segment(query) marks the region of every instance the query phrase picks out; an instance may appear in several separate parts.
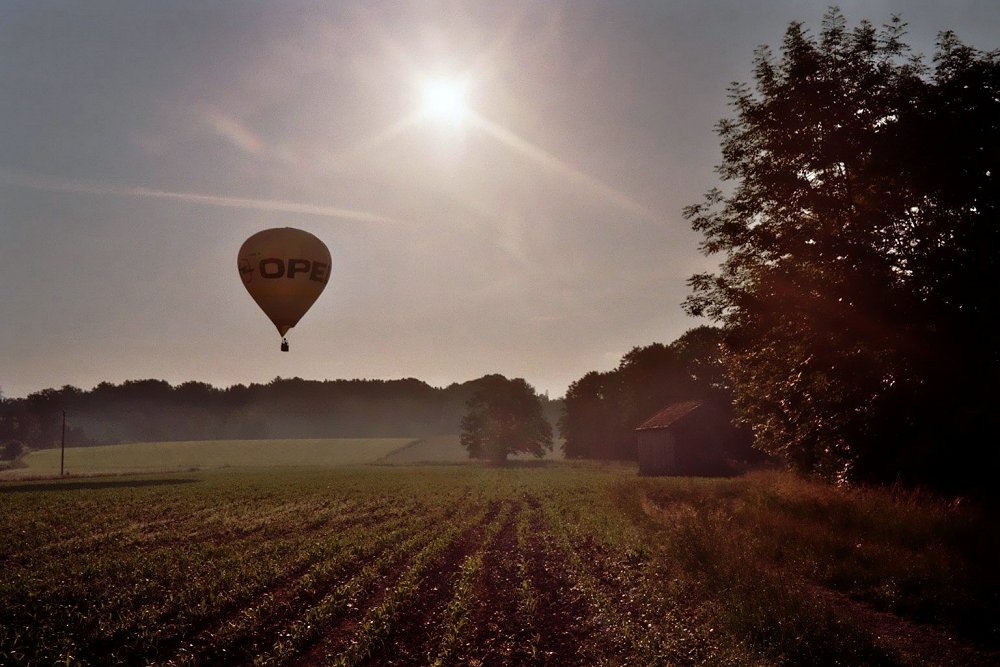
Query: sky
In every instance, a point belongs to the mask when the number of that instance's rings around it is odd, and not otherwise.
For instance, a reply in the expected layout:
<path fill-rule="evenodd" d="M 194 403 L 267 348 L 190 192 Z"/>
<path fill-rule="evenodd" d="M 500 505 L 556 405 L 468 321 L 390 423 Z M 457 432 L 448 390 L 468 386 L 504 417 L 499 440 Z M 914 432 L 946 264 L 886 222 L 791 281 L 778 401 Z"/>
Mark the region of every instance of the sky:
<path fill-rule="evenodd" d="M 309 379 L 417 377 L 439 387 L 496 372 L 522 378 L 554 398 L 590 370 L 610 370 L 632 347 L 671 341 L 701 322 L 683 314 L 686 280 L 718 262 L 701 254 L 681 210 L 720 182 L 712 169 L 721 160 L 715 123 L 729 114 L 725 94 L 730 81 L 750 81 L 753 50 L 762 43 L 777 47 L 789 22 L 801 21 L 816 32 L 830 0 L 420 2 L 169 2 L 161 0 L 6 1 L 0 7 L 0 390 L 13 398 L 44 388 L 150 378 L 227 385 L 293 377 Z M 236 253 L 246 237 L 267 228 L 289 226 L 309 231 L 327 243 L 333 262 L 327 289 L 289 335 L 291 352 L 281 353 L 276 330 L 245 291 L 237 272 Z M 929 58 L 937 31 L 953 29 L 964 42 L 986 50 L 1000 47 L 1000 4 L 993 0 L 842 2 L 849 26 L 866 17 L 879 26 L 897 13 L 909 24 L 909 44 Z M 465 101 L 456 109 L 428 103 L 427 87 L 440 84 Z"/>

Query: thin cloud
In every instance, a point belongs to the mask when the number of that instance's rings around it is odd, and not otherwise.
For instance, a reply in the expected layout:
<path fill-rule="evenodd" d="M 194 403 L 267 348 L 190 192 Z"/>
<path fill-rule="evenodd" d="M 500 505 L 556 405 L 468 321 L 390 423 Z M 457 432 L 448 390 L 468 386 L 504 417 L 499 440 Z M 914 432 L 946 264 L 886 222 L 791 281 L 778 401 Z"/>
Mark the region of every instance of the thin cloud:
<path fill-rule="evenodd" d="M 599 180 L 581 171 L 573 165 L 569 164 L 535 144 L 519 136 L 510 130 L 478 114 L 470 113 L 470 117 L 475 125 L 506 146 L 546 168 L 562 176 L 570 182 L 582 186 L 584 190 L 595 193 L 605 200 L 645 220 L 659 223 L 663 221 L 662 217 L 656 214 L 624 193 Z"/>
<path fill-rule="evenodd" d="M 66 181 L 42 176 L 21 174 L 0 168 L 0 180 L 5 184 L 48 192 L 61 192 L 146 199 L 172 200 L 196 205 L 310 215 L 335 219 L 382 223 L 400 223 L 396 219 L 366 211 L 284 200 L 246 198 L 162 190 L 154 188 Z"/>

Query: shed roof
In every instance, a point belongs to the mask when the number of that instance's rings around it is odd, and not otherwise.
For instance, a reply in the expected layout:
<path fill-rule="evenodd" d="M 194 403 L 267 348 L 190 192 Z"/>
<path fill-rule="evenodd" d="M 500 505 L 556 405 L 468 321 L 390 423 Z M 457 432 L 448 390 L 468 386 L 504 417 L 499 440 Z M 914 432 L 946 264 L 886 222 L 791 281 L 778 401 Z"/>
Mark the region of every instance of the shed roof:
<path fill-rule="evenodd" d="M 635 430 L 650 430 L 667 428 L 682 419 L 702 405 L 702 401 L 686 401 L 673 404 L 661 410 L 644 422 L 639 425 Z"/>

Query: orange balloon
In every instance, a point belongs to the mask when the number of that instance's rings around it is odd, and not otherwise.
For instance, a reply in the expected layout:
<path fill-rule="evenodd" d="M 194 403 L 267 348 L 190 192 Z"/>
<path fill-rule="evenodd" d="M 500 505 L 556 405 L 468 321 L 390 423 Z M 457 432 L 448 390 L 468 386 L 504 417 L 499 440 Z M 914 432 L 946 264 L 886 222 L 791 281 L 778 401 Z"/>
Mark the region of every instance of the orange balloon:
<path fill-rule="evenodd" d="M 244 285 L 251 296 L 276 327 L 282 337 L 295 326 L 324 290 L 330 276 L 331 256 L 325 244 L 315 236 L 299 229 L 286 227 L 268 229 L 254 234 L 243 243 L 238 254 L 238 269 Z"/>

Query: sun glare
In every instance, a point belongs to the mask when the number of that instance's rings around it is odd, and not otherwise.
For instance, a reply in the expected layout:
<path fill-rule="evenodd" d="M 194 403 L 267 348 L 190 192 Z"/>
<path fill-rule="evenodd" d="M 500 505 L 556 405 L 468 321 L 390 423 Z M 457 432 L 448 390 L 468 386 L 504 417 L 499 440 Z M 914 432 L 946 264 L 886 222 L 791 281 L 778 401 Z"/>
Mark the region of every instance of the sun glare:
<path fill-rule="evenodd" d="M 465 86 L 460 82 L 452 80 L 438 79 L 425 82 L 423 89 L 423 97 L 424 111 L 427 116 L 455 124 L 459 123 L 469 114 L 465 101 Z"/>

